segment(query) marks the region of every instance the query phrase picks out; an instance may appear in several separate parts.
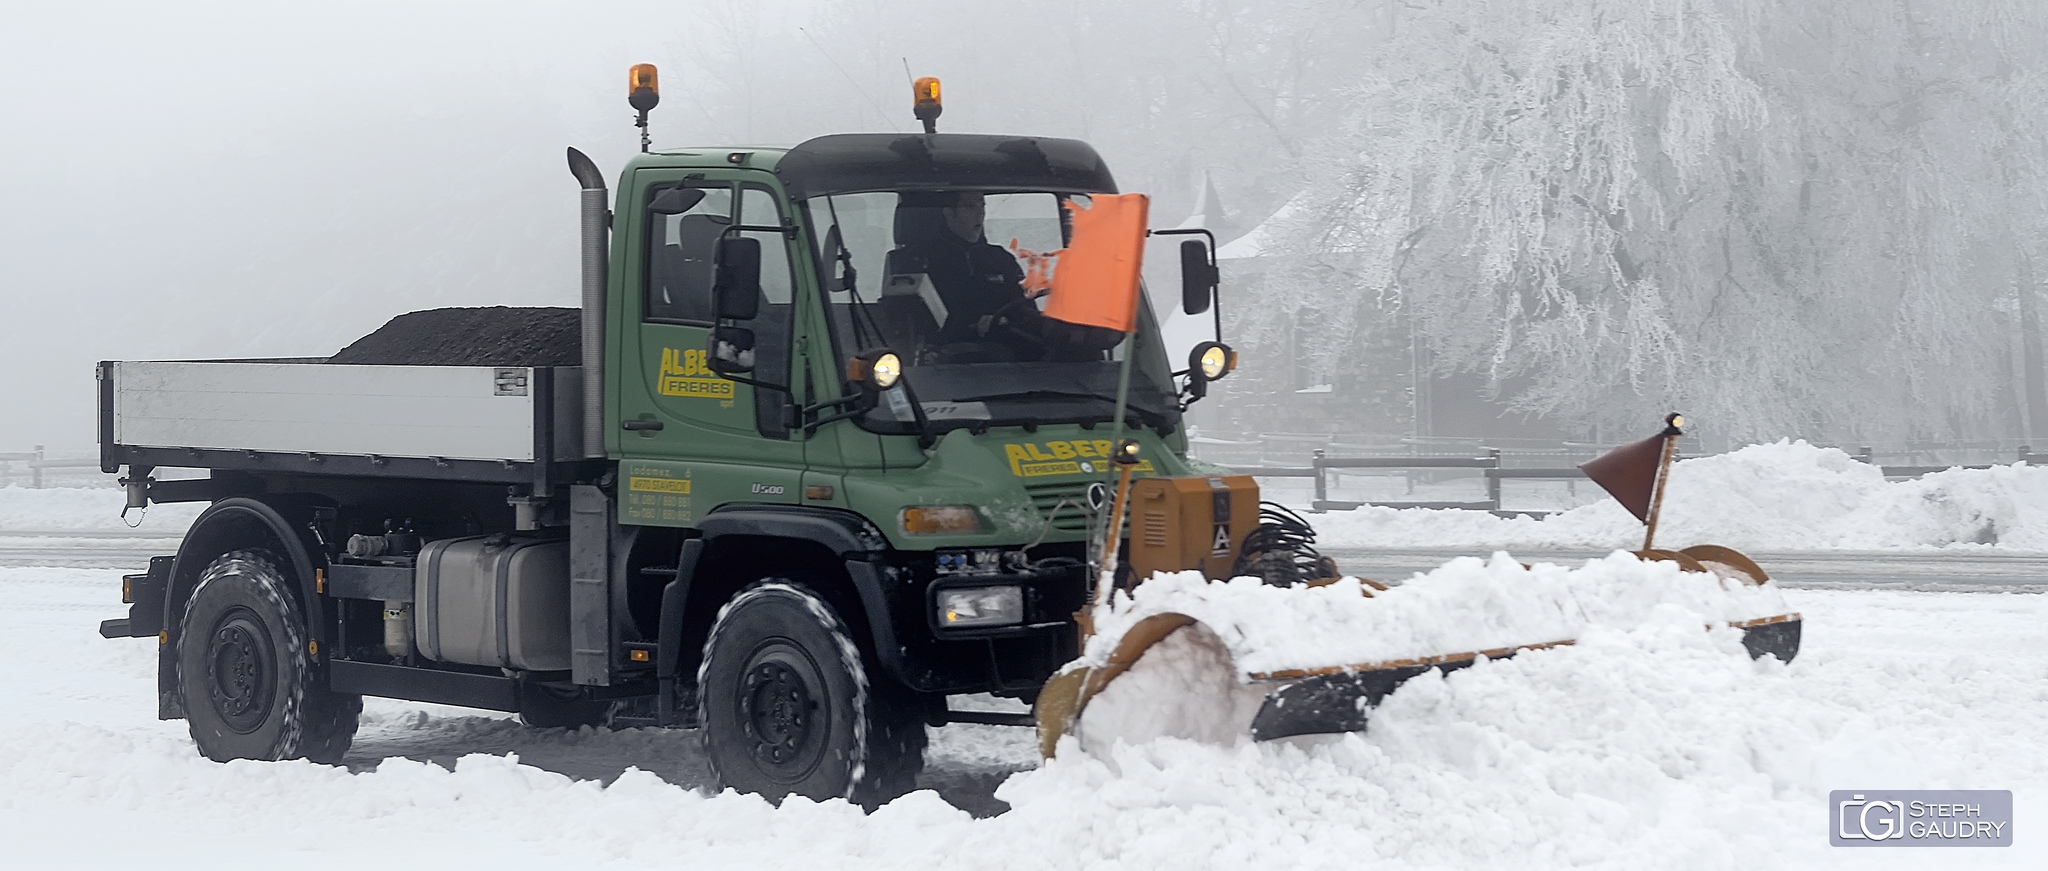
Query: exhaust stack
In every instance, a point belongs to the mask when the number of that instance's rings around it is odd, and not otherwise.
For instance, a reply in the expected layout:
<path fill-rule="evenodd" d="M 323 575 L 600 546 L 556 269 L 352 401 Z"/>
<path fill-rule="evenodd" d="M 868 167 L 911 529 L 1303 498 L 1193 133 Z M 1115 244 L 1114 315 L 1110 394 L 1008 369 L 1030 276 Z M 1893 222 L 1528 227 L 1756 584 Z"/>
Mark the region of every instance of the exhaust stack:
<path fill-rule="evenodd" d="M 605 432 L 603 416 L 605 310 L 608 228 L 607 189 L 604 177 L 591 159 L 571 146 L 566 154 L 571 171 L 581 186 L 581 358 L 583 397 L 583 455 L 587 458 L 605 457 Z"/>

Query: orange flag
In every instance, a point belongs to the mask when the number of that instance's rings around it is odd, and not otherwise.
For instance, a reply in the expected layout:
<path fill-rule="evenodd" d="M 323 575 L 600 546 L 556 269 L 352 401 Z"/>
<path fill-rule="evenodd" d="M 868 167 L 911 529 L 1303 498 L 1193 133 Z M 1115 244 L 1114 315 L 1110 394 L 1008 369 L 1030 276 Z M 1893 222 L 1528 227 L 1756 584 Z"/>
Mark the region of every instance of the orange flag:
<path fill-rule="evenodd" d="M 1136 330 L 1140 272 L 1146 234 L 1149 200 L 1144 194 L 1094 195 L 1090 206 L 1085 208 L 1070 200 L 1065 206 L 1072 212 L 1072 236 L 1068 247 L 1059 252 L 1045 315 L 1065 322 L 1129 332 Z"/>

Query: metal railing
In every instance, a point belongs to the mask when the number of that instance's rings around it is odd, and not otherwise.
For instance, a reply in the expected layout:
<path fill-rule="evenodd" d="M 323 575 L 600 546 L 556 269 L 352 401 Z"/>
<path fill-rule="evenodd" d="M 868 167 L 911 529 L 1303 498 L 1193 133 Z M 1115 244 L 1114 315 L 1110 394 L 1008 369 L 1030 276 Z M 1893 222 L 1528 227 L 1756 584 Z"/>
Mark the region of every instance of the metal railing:
<path fill-rule="evenodd" d="M 1484 456 L 1413 456 L 1331 457 L 1322 449 L 1312 450 L 1308 466 L 1229 465 L 1232 472 L 1262 478 L 1313 478 L 1312 511 L 1352 510 L 1363 506 L 1479 510 L 1505 516 L 1518 515 L 1545 516 L 1554 510 L 1506 510 L 1502 505 L 1503 480 L 1558 480 L 1572 482 L 1586 480 L 1581 470 L 1573 466 L 1508 466 L 1503 460 L 1510 455 L 1536 459 L 1591 459 L 1597 452 L 1571 448 L 1506 452 L 1498 448 L 1483 448 Z M 1330 499 L 1332 470 L 1378 469 L 1408 472 L 1436 470 L 1477 470 L 1486 483 L 1484 500 L 1454 501 L 1367 500 L 1353 501 Z M 1865 445 L 1853 454 L 1859 461 L 1878 467 L 1887 479 L 1908 479 L 1953 468 L 1987 469 L 1999 464 L 1879 465 L 1876 461 L 1879 453 Z M 2048 454 L 2035 455 L 2027 445 L 2017 448 L 2015 461 L 2036 465 L 2048 462 Z M 1918 449 L 1899 453 L 1921 453 Z"/>
<path fill-rule="evenodd" d="M 50 477 L 49 472 L 83 469 L 91 469 L 97 476 L 100 465 L 98 459 L 82 458 L 51 458 L 46 456 L 45 446 L 37 444 L 31 452 L 0 452 L 0 486 L 12 483 L 26 483 L 30 488 L 41 489 L 46 486 Z"/>

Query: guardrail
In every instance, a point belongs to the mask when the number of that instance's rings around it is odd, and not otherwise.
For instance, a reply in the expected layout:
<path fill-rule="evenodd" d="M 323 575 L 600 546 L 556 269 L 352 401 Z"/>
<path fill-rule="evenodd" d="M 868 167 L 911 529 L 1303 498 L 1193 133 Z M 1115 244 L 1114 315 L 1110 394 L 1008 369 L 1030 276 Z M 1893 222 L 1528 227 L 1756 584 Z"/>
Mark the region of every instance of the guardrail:
<path fill-rule="evenodd" d="M 1422 508 L 1478 510 L 1505 516 L 1518 515 L 1543 516 L 1555 512 L 1536 510 L 1507 510 L 1502 507 L 1502 480 L 1516 479 L 1577 481 L 1585 478 L 1578 467 L 1503 467 L 1503 450 L 1489 447 L 1484 456 L 1417 456 L 1329 457 L 1324 450 L 1313 450 L 1308 467 L 1265 466 L 1230 466 L 1232 472 L 1263 478 L 1312 478 L 1314 490 L 1310 511 L 1351 510 L 1368 505 L 1395 508 Z M 1411 501 L 1393 500 L 1349 501 L 1329 499 L 1331 469 L 1382 469 L 1407 471 L 1449 469 L 1477 469 L 1485 481 L 1486 499 L 1473 501 Z M 1986 469 L 1997 464 L 1881 465 L 1875 462 L 1877 453 L 1865 445 L 1854 456 L 1861 462 L 1877 466 L 1886 478 L 1907 479 L 1953 468 Z M 2048 455 L 2035 455 L 2029 446 L 2020 446 L 2015 461 L 2038 465 L 2048 461 Z"/>
<path fill-rule="evenodd" d="M 31 488 L 42 489 L 46 483 L 46 472 L 53 470 L 89 469 L 97 473 L 100 467 L 98 459 L 74 458 L 49 458 L 45 456 L 45 447 L 37 444 L 31 452 L 0 452 L 0 485 L 17 482 L 25 479 Z"/>
<path fill-rule="evenodd" d="M 1312 511 L 1350 510 L 1369 505 L 1384 507 L 1480 510 L 1503 514 L 1546 514 L 1542 511 L 1504 511 L 1501 507 L 1501 480 L 1506 479 L 1549 479 L 1574 480 L 1584 476 L 1577 468 L 1502 468 L 1502 450 L 1488 448 L 1486 456 L 1423 456 L 1331 457 L 1321 450 L 1313 451 L 1309 467 L 1233 467 L 1232 472 L 1267 478 L 1313 478 L 1314 494 L 1310 507 Z M 1344 469 L 1431 470 L 1476 469 L 1485 478 L 1486 498 L 1480 501 L 1425 501 L 1403 500 L 1348 501 L 1329 499 L 1331 470 Z"/>

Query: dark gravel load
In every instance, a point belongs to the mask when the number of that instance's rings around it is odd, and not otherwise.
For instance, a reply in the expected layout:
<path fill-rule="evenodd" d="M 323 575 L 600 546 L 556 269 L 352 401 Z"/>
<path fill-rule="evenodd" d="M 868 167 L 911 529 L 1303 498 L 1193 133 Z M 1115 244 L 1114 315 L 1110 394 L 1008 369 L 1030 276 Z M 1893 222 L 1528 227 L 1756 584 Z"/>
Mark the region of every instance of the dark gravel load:
<path fill-rule="evenodd" d="M 564 307 L 495 307 L 430 309 L 400 315 L 326 360 L 337 364 L 524 367 L 580 365 L 580 309 Z"/>

